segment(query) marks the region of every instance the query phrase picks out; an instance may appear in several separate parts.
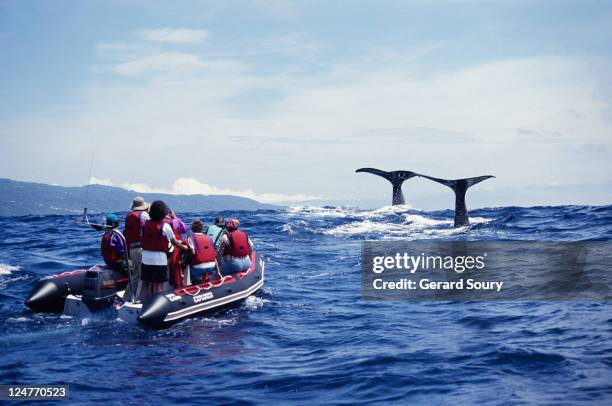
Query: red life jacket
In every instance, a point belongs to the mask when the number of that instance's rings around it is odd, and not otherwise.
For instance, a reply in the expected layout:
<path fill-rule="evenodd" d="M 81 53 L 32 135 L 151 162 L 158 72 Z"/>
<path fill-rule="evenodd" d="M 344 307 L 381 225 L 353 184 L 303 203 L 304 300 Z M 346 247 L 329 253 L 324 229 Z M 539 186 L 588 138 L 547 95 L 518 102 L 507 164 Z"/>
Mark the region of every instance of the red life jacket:
<path fill-rule="evenodd" d="M 111 266 L 115 265 L 118 261 L 122 260 L 122 258 L 118 251 L 113 247 L 111 246 L 111 242 L 112 232 L 108 230 L 103 236 L 101 242 L 101 250 L 102 256 L 104 260 L 107 265 Z"/>
<path fill-rule="evenodd" d="M 143 229 L 141 225 L 141 216 L 144 211 L 132 211 L 125 217 L 125 224 L 124 235 L 129 248 L 133 243 L 140 243 L 142 240 L 142 233 Z"/>
<path fill-rule="evenodd" d="M 169 242 L 163 230 L 164 222 L 162 221 L 156 221 L 148 220 L 145 225 L 143 230 L 142 241 L 141 245 L 142 245 L 143 250 L 165 252 L 167 253 L 169 250 Z"/>
<path fill-rule="evenodd" d="M 249 248 L 248 235 L 243 231 L 239 230 L 235 230 L 227 233 L 229 240 L 230 244 L 229 248 L 227 248 L 225 253 L 234 257 L 241 257 L 249 255 Z"/>
<path fill-rule="evenodd" d="M 192 266 L 197 265 L 203 263 L 209 263 L 215 261 L 216 255 L 213 240 L 207 235 L 198 233 L 191 236 L 195 250 L 195 255 L 192 260 L 191 263 Z"/>

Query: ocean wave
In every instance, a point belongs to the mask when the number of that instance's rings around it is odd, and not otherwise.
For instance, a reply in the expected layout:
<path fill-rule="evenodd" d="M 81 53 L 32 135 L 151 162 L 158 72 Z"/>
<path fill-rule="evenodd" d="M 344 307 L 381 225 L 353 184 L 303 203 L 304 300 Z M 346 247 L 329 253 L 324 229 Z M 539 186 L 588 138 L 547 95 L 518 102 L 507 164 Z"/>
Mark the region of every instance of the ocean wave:
<path fill-rule="evenodd" d="M 369 210 L 352 207 L 318 206 L 296 206 L 288 208 L 286 212 L 290 215 L 299 215 L 313 217 L 327 217 L 344 218 L 348 217 L 369 218 L 380 218 L 391 215 L 398 215 L 410 212 L 415 210 L 414 208 L 408 205 L 391 205 Z"/>
<path fill-rule="evenodd" d="M 459 234 L 469 230 L 469 226 L 457 228 L 453 227 L 454 221 L 431 218 L 418 214 L 404 214 L 403 222 L 383 221 L 377 221 L 369 219 L 361 221 L 355 221 L 333 227 L 322 232 L 324 234 L 337 237 L 346 236 L 363 236 L 370 239 L 388 239 L 409 238 L 430 237 L 435 236 L 444 237 Z M 473 225 L 488 223 L 491 219 L 478 217 L 470 218 Z"/>
<path fill-rule="evenodd" d="M 352 210 L 330 206 L 325 206 L 321 207 L 315 206 L 293 206 L 286 210 L 287 214 L 294 215 L 301 215 L 317 217 L 345 217 L 351 215 Z"/>
<path fill-rule="evenodd" d="M 28 318 L 22 316 L 20 317 L 10 317 L 6 320 L 9 322 L 14 323 L 18 323 L 29 322 L 32 320 Z"/>
<path fill-rule="evenodd" d="M 425 217 L 421 215 L 415 214 L 405 214 L 404 217 L 406 222 L 412 225 L 427 227 L 430 226 L 443 226 L 441 225 L 449 226 L 453 226 L 453 220 L 439 220 Z"/>
<path fill-rule="evenodd" d="M 0 266 L 0 289 L 4 290 L 11 284 L 21 281 L 28 280 L 32 278 L 31 274 L 25 272 L 21 272 L 23 267 L 17 266 L 1 263 Z M 7 294 L 11 295 L 14 293 L 9 290 Z"/>
<path fill-rule="evenodd" d="M 496 218 L 479 215 L 470 217 L 471 226 L 458 228 L 453 228 L 454 222 L 452 211 L 434 212 L 425 212 L 417 210 L 407 205 L 401 206 L 386 206 L 372 210 L 367 210 L 355 208 L 326 206 L 321 207 L 311 206 L 296 206 L 287 210 L 284 214 L 290 217 L 289 221 L 281 227 L 282 231 L 293 237 L 298 236 L 302 233 L 308 233 L 321 234 L 334 237 L 356 237 L 379 240 L 407 238 L 412 239 L 421 238 L 450 237 L 473 230 L 470 227 L 478 228 L 493 222 Z"/>
<path fill-rule="evenodd" d="M 0 275 L 9 275 L 13 273 L 13 272 L 20 271 L 21 267 L 20 266 L 16 266 L 3 263 L 0 263 Z"/>
<path fill-rule="evenodd" d="M 385 237 L 391 238 L 395 236 L 406 235 L 411 229 L 405 224 L 396 224 L 392 223 L 376 222 L 369 220 L 365 220 L 363 221 L 358 221 L 340 225 L 328 230 L 323 231 L 323 234 L 334 236 L 368 235 L 375 234 L 380 234 Z"/>
<path fill-rule="evenodd" d="M 502 207 L 470 210 L 471 226 L 454 228 L 452 210 L 426 211 L 406 207 L 388 206 L 373 210 L 327 206 L 295 208 L 240 214 L 257 250 L 267 259 L 264 289 L 237 306 L 183 321 L 166 330 L 154 331 L 120 322 L 77 319 L 29 312 L 22 303 L 38 279 L 45 275 L 87 267 L 100 261 L 99 247 L 101 235 L 85 227 L 66 227 L 67 217 L 24 216 L 17 219 L 0 219 L 10 244 L 0 246 L 4 265 L 0 265 L 0 303 L 0 342 L 5 350 L 0 375 L 10 380 L 29 382 L 44 374 L 62 382 L 72 382 L 70 399 L 79 404 L 101 399 L 111 403 L 156 400 L 151 388 L 171 388 L 165 392 L 208 403 L 237 403 L 265 397 L 271 403 L 422 403 L 562 403 L 603 403 L 610 394 L 608 380 L 610 373 L 610 303 L 578 302 L 381 302 L 361 300 L 360 241 L 364 239 L 490 239 L 551 240 L 612 239 L 612 207 L 552 207 L 532 208 Z M 101 387 L 91 373 L 106 377 Z M 522 385 L 526 382 L 540 382 L 545 377 L 547 385 Z M 216 213 L 198 213 L 198 217 L 213 218 Z M 140 385 L 127 387 L 136 378 Z M 167 397 L 166 403 L 179 400 Z"/>
<path fill-rule="evenodd" d="M 264 306 L 265 303 L 269 302 L 269 300 L 260 297 L 254 296 L 249 296 L 244 300 L 243 304 L 247 309 L 251 310 L 255 310 Z"/>
<path fill-rule="evenodd" d="M 379 217 L 389 215 L 397 215 L 407 213 L 413 211 L 419 211 L 413 207 L 409 205 L 390 205 L 388 206 L 384 206 L 380 208 L 372 210 L 362 210 L 358 212 L 361 216 L 366 217 Z"/>

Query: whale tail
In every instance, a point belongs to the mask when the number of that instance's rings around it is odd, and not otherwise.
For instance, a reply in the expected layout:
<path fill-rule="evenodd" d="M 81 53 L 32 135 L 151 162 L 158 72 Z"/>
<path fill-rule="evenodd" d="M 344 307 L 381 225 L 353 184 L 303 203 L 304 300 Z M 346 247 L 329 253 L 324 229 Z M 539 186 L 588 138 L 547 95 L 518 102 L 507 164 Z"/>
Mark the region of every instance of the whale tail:
<path fill-rule="evenodd" d="M 496 176 L 488 175 L 469 178 L 450 180 L 437 178 L 424 175 L 418 175 L 420 176 L 445 185 L 452 189 L 455 193 L 455 209 L 454 226 L 459 227 L 469 225 L 469 220 L 467 208 L 465 201 L 465 196 L 468 188 L 485 180 L 490 178 L 494 178 Z"/>
<path fill-rule="evenodd" d="M 409 171 L 385 171 L 373 168 L 361 168 L 356 170 L 357 173 L 362 172 L 369 173 L 383 177 L 391 183 L 393 187 L 393 192 L 392 205 L 401 205 L 405 204 L 405 200 L 402 192 L 401 187 L 404 181 L 411 178 L 420 175 L 416 173 Z"/>

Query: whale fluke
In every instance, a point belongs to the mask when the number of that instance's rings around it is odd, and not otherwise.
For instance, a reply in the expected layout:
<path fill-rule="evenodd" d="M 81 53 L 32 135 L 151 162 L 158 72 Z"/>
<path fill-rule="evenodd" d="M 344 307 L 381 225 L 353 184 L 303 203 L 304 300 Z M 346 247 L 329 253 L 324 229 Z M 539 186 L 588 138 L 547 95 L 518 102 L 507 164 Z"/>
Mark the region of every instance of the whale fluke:
<path fill-rule="evenodd" d="M 364 172 L 369 173 L 380 176 L 388 180 L 392 184 L 393 188 L 393 192 L 392 205 L 401 205 L 405 204 L 405 200 L 401 189 L 402 183 L 406 180 L 419 175 L 417 173 L 409 171 L 385 171 L 373 168 L 361 168 L 356 170 L 356 172 Z"/>
<path fill-rule="evenodd" d="M 418 175 L 420 176 L 434 181 L 450 187 L 455 193 L 455 209 L 454 226 L 459 227 L 469 225 L 469 219 L 465 200 L 465 196 L 468 188 L 489 178 L 493 178 L 496 176 L 488 175 L 469 178 L 450 180 L 437 178 L 424 175 Z"/>

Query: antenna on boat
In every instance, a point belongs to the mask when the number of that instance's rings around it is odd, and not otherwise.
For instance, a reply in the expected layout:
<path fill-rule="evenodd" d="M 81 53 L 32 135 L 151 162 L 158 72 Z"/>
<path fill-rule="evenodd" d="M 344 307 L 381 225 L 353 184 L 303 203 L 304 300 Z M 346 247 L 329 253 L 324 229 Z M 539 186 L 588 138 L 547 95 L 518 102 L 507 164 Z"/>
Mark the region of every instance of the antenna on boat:
<path fill-rule="evenodd" d="M 95 156 L 95 152 L 92 152 L 91 158 L 90 160 L 89 171 L 85 186 L 85 204 L 87 207 L 88 203 L 89 185 L 91 181 L 92 173 L 94 162 Z"/>
<path fill-rule="evenodd" d="M 84 205 L 85 206 L 83 210 L 82 221 L 85 224 L 90 224 L 87 215 L 87 208 L 89 201 L 88 202 L 89 188 L 89 184 L 90 184 L 93 167 L 95 155 L 95 152 L 92 152 L 89 168 L 88 176 L 86 182 L 84 186 L 85 190 L 84 203 L 83 201 Z M 75 223 L 79 223 L 78 219 L 75 219 Z"/>

